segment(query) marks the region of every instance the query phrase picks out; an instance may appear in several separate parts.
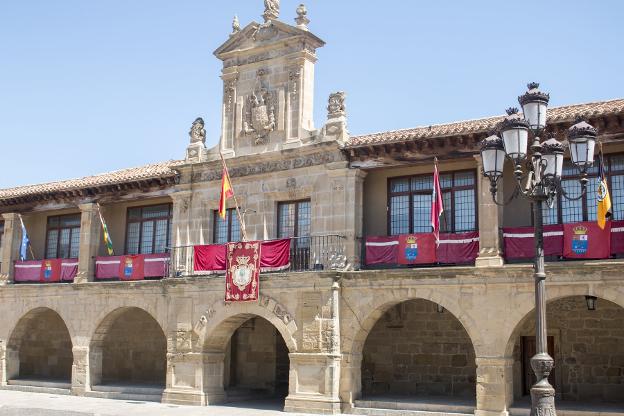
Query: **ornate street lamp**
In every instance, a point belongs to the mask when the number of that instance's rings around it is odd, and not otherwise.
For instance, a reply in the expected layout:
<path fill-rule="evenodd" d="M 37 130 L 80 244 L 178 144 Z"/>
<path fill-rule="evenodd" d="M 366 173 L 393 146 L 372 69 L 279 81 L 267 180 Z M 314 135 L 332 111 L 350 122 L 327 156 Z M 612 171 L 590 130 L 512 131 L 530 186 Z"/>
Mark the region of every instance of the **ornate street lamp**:
<path fill-rule="evenodd" d="M 558 194 L 569 200 L 580 200 L 587 191 L 587 169 L 592 166 L 594 159 L 594 152 L 597 130 L 586 122 L 578 121 L 568 132 L 568 136 L 573 164 L 578 168 L 580 174 L 581 194 L 574 197 L 567 194 L 561 184 L 563 165 L 564 145 L 554 138 L 542 141 L 539 136 L 546 130 L 547 110 L 549 95 L 539 90 L 539 83 L 529 83 L 527 92 L 518 99 L 523 109 L 522 115 L 514 108 L 507 110 L 507 115 L 498 127 L 500 136 L 495 134 L 483 140 L 481 151 L 484 176 L 490 179 L 492 197 L 497 205 L 505 205 L 520 194 L 533 203 L 535 246 L 534 273 L 535 281 L 536 321 L 536 354 L 531 360 L 531 365 L 538 381 L 531 387 L 531 416 L 556 416 L 554 399 L 555 391 L 548 381 L 548 377 L 554 366 L 554 359 L 548 355 L 547 344 L 545 280 L 543 237 L 543 207 L 546 202 L 551 209 Z M 505 157 L 513 163 L 516 187 L 509 201 L 502 203 L 497 201 L 498 182 L 503 176 L 503 165 Z M 532 137 L 532 145 L 528 149 L 528 143 Z"/>

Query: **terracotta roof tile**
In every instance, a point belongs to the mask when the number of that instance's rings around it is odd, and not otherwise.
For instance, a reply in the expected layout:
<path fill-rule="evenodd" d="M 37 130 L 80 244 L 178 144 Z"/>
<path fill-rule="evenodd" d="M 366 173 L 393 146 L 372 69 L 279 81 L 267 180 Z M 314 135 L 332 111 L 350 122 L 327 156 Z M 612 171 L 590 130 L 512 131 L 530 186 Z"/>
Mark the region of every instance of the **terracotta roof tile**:
<path fill-rule="evenodd" d="M 124 169 L 102 174 L 94 175 L 81 178 L 35 185 L 29 185 L 5 189 L 0 189 L 0 200 L 4 199 L 17 198 L 31 195 L 44 194 L 67 191 L 71 191 L 94 187 L 125 183 L 142 180 L 171 177 L 176 174 L 171 167 L 181 162 L 177 161 L 169 161 L 165 162 L 152 164 L 140 167 Z"/>
<path fill-rule="evenodd" d="M 364 146 L 400 142 L 411 140 L 425 139 L 455 135 L 486 132 L 493 128 L 502 120 L 503 116 L 485 118 L 421 127 L 356 136 L 352 136 L 345 147 L 352 148 Z M 548 112 L 548 121 L 552 123 L 572 121 L 578 116 L 589 117 L 600 115 L 613 114 L 624 112 L 624 98 L 606 101 L 550 108 Z"/>

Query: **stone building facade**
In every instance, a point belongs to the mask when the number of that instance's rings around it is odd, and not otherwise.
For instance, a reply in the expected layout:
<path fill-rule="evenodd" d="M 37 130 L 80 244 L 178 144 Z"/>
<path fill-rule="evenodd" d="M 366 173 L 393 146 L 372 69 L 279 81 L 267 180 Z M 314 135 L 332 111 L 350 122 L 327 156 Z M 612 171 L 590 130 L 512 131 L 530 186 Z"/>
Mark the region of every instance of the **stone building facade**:
<path fill-rule="evenodd" d="M 306 7 L 298 7 L 295 26 L 278 19 L 279 2 L 266 2 L 265 22 L 239 27 L 214 54 L 223 62 L 223 126 L 218 146 L 206 149 L 202 119 L 194 122 L 185 154 L 183 140 L 176 151 L 183 159 L 74 180 L 0 190 L 2 223 L 0 292 L 0 388 L 115 398 L 140 398 L 180 404 L 208 405 L 252 397 L 282 395 L 287 412 L 387 414 L 387 409 L 492 416 L 526 413 L 527 386 L 530 382 L 525 362 L 532 343 L 534 291 L 531 265 L 506 261 L 501 240 L 501 227 L 531 226 L 529 205 L 519 200 L 503 209 L 492 203 L 488 181 L 480 176 L 479 142 L 502 120 L 497 117 L 354 137 L 349 135 L 344 92 L 329 96 L 327 119 L 319 129 L 313 123 L 315 52 L 325 43 L 309 31 Z M 557 368 L 553 378 L 560 403 L 600 402 L 622 407 L 624 390 L 624 280 L 621 260 L 548 262 L 549 333 Z M 479 253 L 473 264 L 415 268 L 366 266 L 363 243 L 368 237 L 417 232 L 420 217 L 421 185 L 433 171 L 433 157 L 438 157 L 450 199 L 448 232 L 478 231 Z M 224 277 L 193 272 L 191 247 L 240 238 L 240 219 L 230 210 L 226 223 L 217 217 L 222 171 L 221 156 L 226 160 L 250 240 L 292 238 L 296 263 L 289 271 L 263 274 L 258 303 L 224 303 Z M 598 128 L 618 188 L 619 154 L 624 152 L 624 99 L 548 109 L 551 132 L 560 138 L 580 115 Z M 116 254 L 167 254 L 168 270 L 159 278 L 132 282 L 97 278 L 95 259 L 107 256 L 99 214 L 108 226 Z M 71 283 L 21 283 L 15 280 L 22 238 L 22 221 L 31 241 L 31 258 L 75 257 L 77 272 Z M 617 188 L 613 202 L 617 219 L 624 211 Z M 586 310 L 586 295 L 599 298 L 596 310 Z M 592 202 L 585 200 L 582 211 L 586 218 Z M 504 183 L 505 193 L 510 196 L 513 183 Z M 417 191 L 400 191 L 406 182 Z M 554 216 L 565 219 L 565 206 Z"/>

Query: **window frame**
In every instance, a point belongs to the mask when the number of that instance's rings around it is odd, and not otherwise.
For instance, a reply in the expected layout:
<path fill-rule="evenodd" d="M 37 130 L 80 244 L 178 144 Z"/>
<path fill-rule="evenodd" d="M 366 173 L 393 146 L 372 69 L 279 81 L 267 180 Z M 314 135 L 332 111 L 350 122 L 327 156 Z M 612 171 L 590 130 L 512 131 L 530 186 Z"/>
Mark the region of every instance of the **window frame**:
<path fill-rule="evenodd" d="M 612 164 L 612 159 L 616 157 L 624 157 L 624 153 L 621 152 L 604 154 L 604 158 L 606 170 L 606 175 L 609 192 L 613 199 L 613 187 L 612 176 L 615 175 L 624 176 L 624 169 L 615 171 L 613 171 Z M 558 193 L 556 203 L 557 204 L 556 215 L 557 221 L 552 223 L 544 224 L 547 225 L 558 225 L 569 224 L 563 221 L 563 203 L 566 199 L 560 194 Z M 581 220 L 572 222 L 586 222 L 595 221 L 589 219 L 588 198 L 588 193 L 585 193 L 580 200 L 581 204 Z M 581 177 L 579 173 L 574 175 L 562 175 L 561 181 L 577 180 Z M 590 180 L 601 177 L 597 168 L 595 173 L 588 173 L 586 177 Z M 571 159 L 567 159 L 563 162 L 571 162 Z M 612 211 L 616 207 L 612 204 Z"/>
<path fill-rule="evenodd" d="M 167 230 L 165 247 L 169 247 L 171 243 L 171 230 L 173 215 L 173 203 L 158 203 L 155 204 L 127 207 L 126 214 L 125 241 L 124 254 L 129 256 L 128 249 L 128 239 L 129 235 L 128 230 L 131 223 L 140 223 L 139 228 L 138 251 L 137 255 L 142 254 L 162 254 L 160 253 L 156 253 L 155 249 L 156 245 L 156 238 L 154 238 L 152 242 L 151 253 L 142 253 L 141 249 L 143 241 L 143 223 L 150 222 L 154 222 L 154 230 L 156 229 L 155 224 L 157 221 L 167 219 Z M 143 218 L 143 211 L 144 209 L 158 206 L 168 206 L 168 216 L 157 217 L 146 219 Z M 130 210 L 141 208 L 141 220 L 130 220 Z"/>
<path fill-rule="evenodd" d="M 281 201 L 277 203 L 277 238 L 302 238 L 311 236 L 312 222 L 312 213 L 311 198 L 304 198 L 302 199 L 287 201 Z M 284 205 L 295 205 L 295 211 L 294 216 L 295 220 L 294 229 L 293 235 L 289 237 L 280 237 L 282 228 L 281 213 L 281 207 Z M 310 204 L 310 214 L 309 218 L 310 224 L 310 235 L 303 236 L 299 235 L 299 204 L 306 202 Z"/>
<path fill-rule="evenodd" d="M 226 242 L 232 242 L 232 225 L 233 223 L 232 218 L 238 215 L 235 208 L 229 208 L 225 210 L 228 217 L 227 221 L 227 233 Z M 224 243 L 218 243 L 217 234 L 217 225 L 220 218 L 219 215 L 219 210 L 213 210 L 213 227 L 212 238 L 213 244 L 226 244 Z M 240 221 L 236 222 L 239 224 L 239 235 L 243 236 L 242 235 L 242 231 Z"/>
<path fill-rule="evenodd" d="M 79 235 L 78 244 L 78 257 L 80 253 L 80 234 L 82 222 L 81 214 L 79 213 L 72 214 L 52 215 L 46 217 L 46 232 L 45 236 L 44 259 L 61 259 L 59 250 L 60 248 L 61 231 L 68 229 L 70 230 L 69 239 L 69 250 L 68 250 L 70 257 L 66 257 L 71 259 L 72 245 L 72 238 L 76 229 Z M 56 250 L 55 257 L 48 257 L 49 239 L 49 235 L 51 231 L 58 231 L 56 240 Z M 76 217 L 80 220 L 78 226 L 68 227 L 60 227 L 61 219 L 67 217 Z M 53 227 L 50 226 L 50 219 L 57 218 L 59 222 L 59 226 Z"/>
<path fill-rule="evenodd" d="M 427 173 L 387 177 L 387 213 L 386 232 L 387 236 L 392 236 L 392 198 L 399 196 L 408 196 L 408 221 L 408 229 L 409 233 L 414 233 L 414 210 L 413 195 L 432 195 L 433 191 L 433 172 Z M 455 207 L 455 194 L 457 191 L 474 190 L 474 206 L 475 222 L 474 229 L 461 231 L 461 233 L 478 231 L 479 227 L 479 220 L 478 209 L 479 205 L 478 194 L 478 182 L 479 178 L 476 169 L 460 169 L 462 170 L 444 171 L 439 171 L 440 176 L 447 175 L 451 175 L 452 186 L 448 187 L 440 186 L 443 198 L 445 193 L 450 192 L 451 198 L 452 215 L 450 216 L 451 226 L 440 232 L 453 234 L 457 233 L 456 228 L 456 220 L 454 211 Z M 432 188 L 428 190 L 423 190 L 413 191 L 411 188 L 411 178 L 427 177 L 428 176 L 432 177 Z M 471 172 L 474 178 L 474 185 L 454 186 L 456 174 Z M 409 190 L 402 192 L 391 192 L 393 180 L 409 179 Z M 443 212 L 441 221 L 441 225 L 446 222 L 446 216 Z"/>

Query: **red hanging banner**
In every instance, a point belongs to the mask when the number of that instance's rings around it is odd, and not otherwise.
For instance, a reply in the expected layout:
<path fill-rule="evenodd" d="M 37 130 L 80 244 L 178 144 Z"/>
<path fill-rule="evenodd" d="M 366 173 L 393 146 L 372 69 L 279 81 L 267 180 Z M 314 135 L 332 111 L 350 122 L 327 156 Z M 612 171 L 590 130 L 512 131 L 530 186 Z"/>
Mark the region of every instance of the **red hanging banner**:
<path fill-rule="evenodd" d="M 225 302 L 243 302 L 258 301 L 259 297 L 259 285 L 261 246 L 261 242 L 240 242 L 226 244 L 226 261 L 227 261 Z"/>
<path fill-rule="evenodd" d="M 127 255 L 121 257 L 119 267 L 119 278 L 122 280 L 143 280 L 145 277 L 145 259 L 143 255 Z"/>
<path fill-rule="evenodd" d="M 431 264 L 436 263 L 436 238 L 433 233 L 419 233 L 421 234 L 399 235 L 398 263 L 403 265 L 422 264 Z"/>
<path fill-rule="evenodd" d="M 61 269 L 62 259 L 48 259 L 42 261 L 41 267 L 40 282 L 44 283 L 49 282 L 61 282 Z"/>
<path fill-rule="evenodd" d="M 573 224 L 564 224 L 564 257 L 568 259 L 605 259 L 610 257 L 611 251 L 610 243 L 611 241 L 611 222 L 606 222 L 604 230 L 600 228 L 596 222 L 585 222 Z"/>

